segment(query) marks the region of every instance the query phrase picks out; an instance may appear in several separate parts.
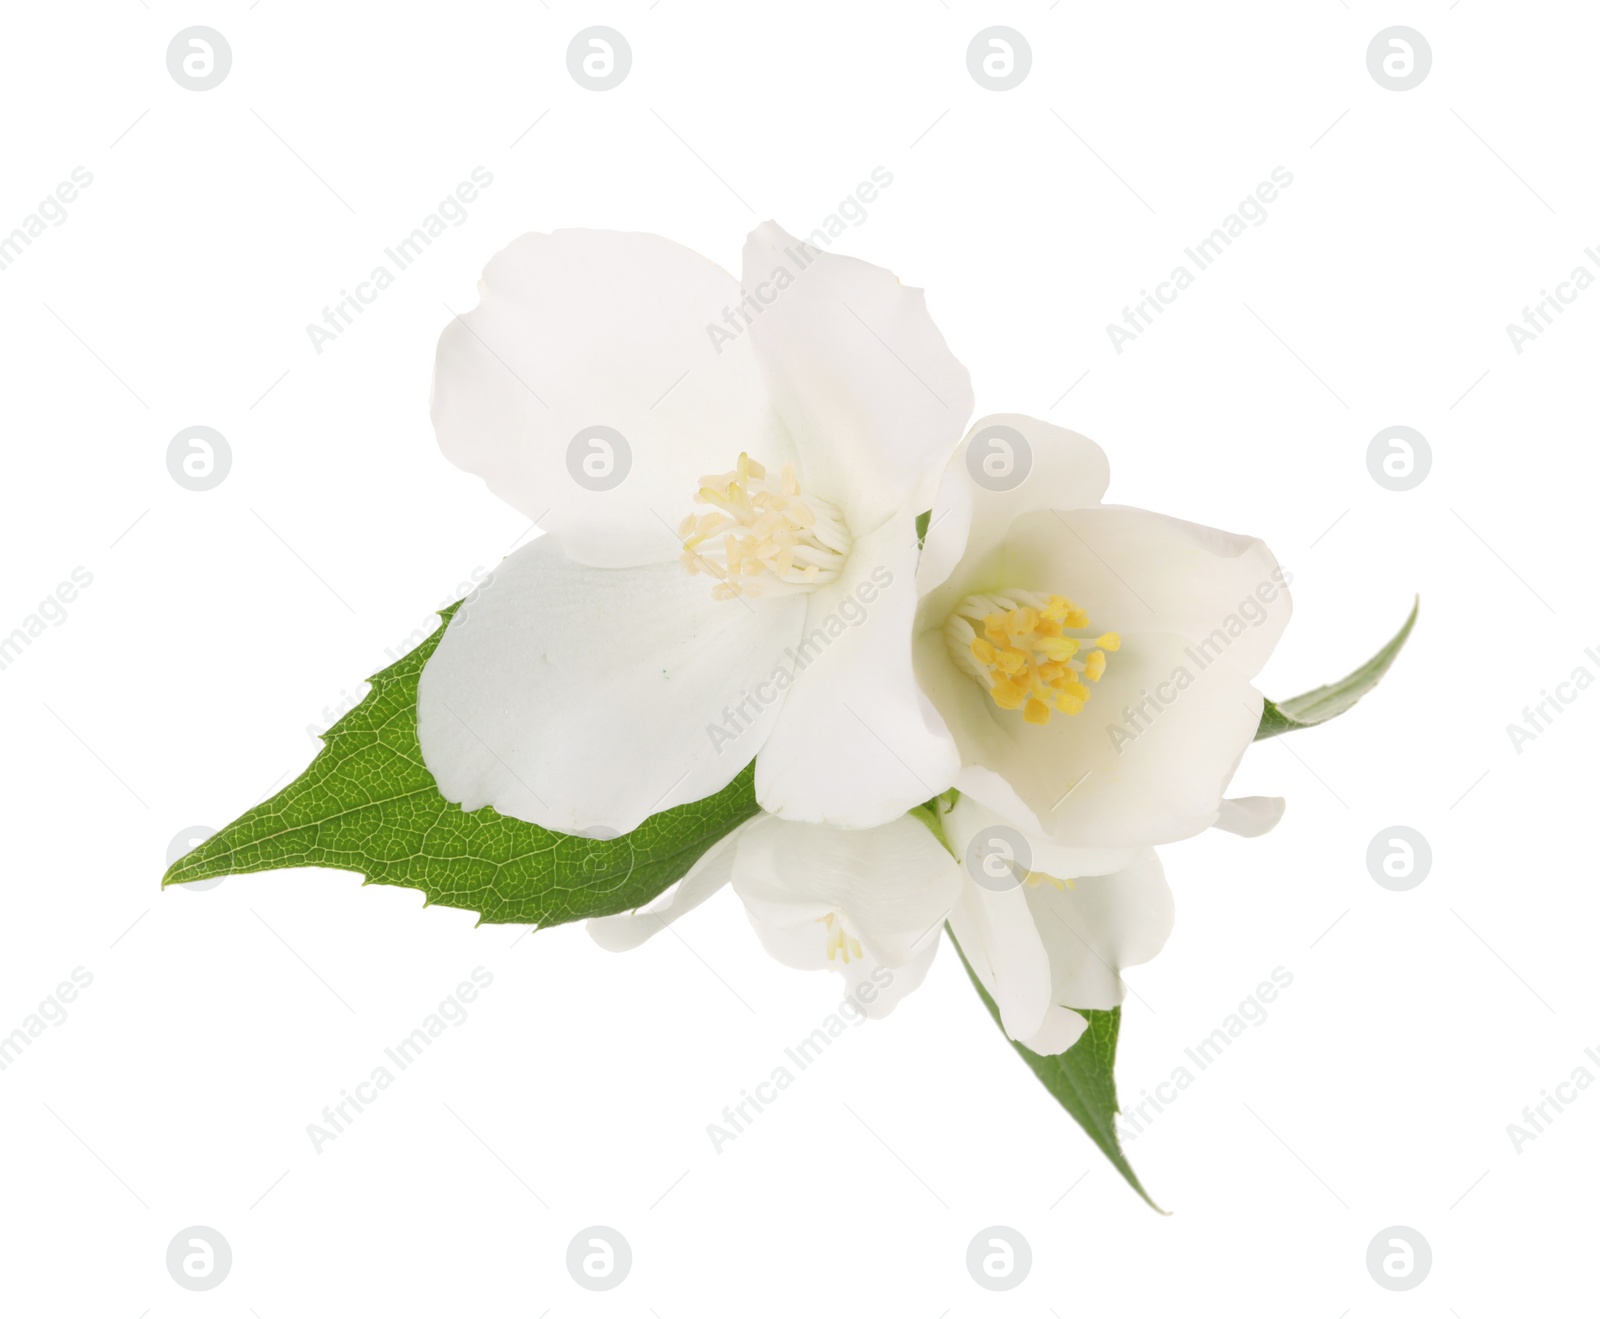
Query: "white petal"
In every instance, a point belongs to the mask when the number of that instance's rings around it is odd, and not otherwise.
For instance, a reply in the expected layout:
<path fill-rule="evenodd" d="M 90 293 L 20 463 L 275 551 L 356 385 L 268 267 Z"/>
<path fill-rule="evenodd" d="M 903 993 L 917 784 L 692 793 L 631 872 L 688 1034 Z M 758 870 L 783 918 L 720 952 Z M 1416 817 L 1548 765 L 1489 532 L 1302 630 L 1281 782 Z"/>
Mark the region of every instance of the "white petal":
<path fill-rule="evenodd" d="M 855 961 L 843 971 L 849 988 L 847 998 L 853 999 L 867 1018 L 881 1019 L 889 1015 L 894 1007 L 922 984 L 936 956 L 941 940 L 936 934 L 903 965 L 895 968 L 881 967 L 865 959 Z"/>
<path fill-rule="evenodd" d="M 914 517 L 903 513 L 855 544 L 845 577 L 812 593 L 804 630 L 805 668 L 795 667 L 795 682 L 787 694 L 784 711 L 757 760 L 756 785 L 764 809 L 791 819 L 863 829 L 881 824 L 952 786 L 958 767 L 956 745 L 916 681 L 912 666 L 911 629 L 916 606 Z"/>
<path fill-rule="evenodd" d="M 602 948 L 616 952 L 631 950 L 700 905 L 731 881 L 737 838 L 748 824 L 737 827 L 711 845 L 680 880 L 651 902 L 630 912 L 590 919 L 586 924 L 589 934 Z"/>
<path fill-rule="evenodd" d="M 793 598 L 745 604 L 711 600 L 703 579 L 687 577 L 676 563 L 602 570 L 570 562 L 555 537 L 546 536 L 512 554 L 457 613 L 420 678 L 417 725 L 423 756 L 443 795 L 470 811 L 482 806 L 568 834 L 603 829 L 626 833 L 658 811 L 705 797 L 725 787 L 758 749 L 782 706 L 777 694 L 764 709 L 747 700 L 749 724 L 738 736 L 711 736 L 747 694 L 766 681 L 798 634 L 803 604 Z"/>
<path fill-rule="evenodd" d="M 1285 798 L 1253 796 L 1222 800 L 1219 816 L 1212 827 L 1244 837 L 1258 837 L 1270 832 L 1280 822 L 1286 807 Z"/>
<path fill-rule="evenodd" d="M 1099 504 L 1110 481 L 1108 458 L 1097 444 L 1078 434 L 1020 414 L 993 414 L 976 421 L 948 465 L 934 501 L 918 575 L 919 589 L 926 595 L 947 581 L 960 561 L 969 567 L 982 565 L 1003 540 L 1015 518 L 1040 509 L 1084 508 Z M 966 591 L 959 582 L 932 603 L 942 619 Z M 993 433 L 998 426 L 1019 432 L 1027 446 L 1025 454 L 1008 435 Z"/>
<path fill-rule="evenodd" d="M 889 271 L 803 243 L 769 221 L 753 231 L 745 245 L 742 282 L 755 316 L 750 330 L 774 403 L 795 441 L 803 485 L 839 504 L 857 535 L 874 529 L 897 509 L 927 509 L 946 459 L 956 445 L 973 407 L 969 373 L 952 355 L 926 309 L 922 291 L 904 285 Z"/>
<path fill-rule="evenodd" d="M 938 939 L 938 931 L 960 889 L 960 873 L 953 859 L 919 820 L 904 816 L 875 829 L 847 830 L 789 822 L 765 815 L 752 823 L 741 837 L 734 865 L 733 886 L 768 952 L 785 964 L 809 970 L 829 966 L 827 916 L 835 914 L 874 964 L 900 968 Z"/>
<path fill-rule="evenodd" d="M 1052 1003 L 1040 1030 L 1020 1043 L 1039 1055 L 1050 1055 L 1062 1053 L 1073 1046 L 1088 1028 L 1088 1020 L 1076 1011 Z"/>
<path fill-rule="evenodd" d="M 1121 1004 L 1126 992 L 1120 973 L 1123 969 L 1149 961 L 1161 951 L 1173 927 L 1173 900 L 1155 849 L 1142 849 L 1131 864 L 1115 874 L 1077 879 L 1073 888 L 1057 889 L 1046 882 L 1027 887 L 1027 900 L 1049 955 L 1051 972 L 1051 1002 L 1060 1007 L 1107 1010 Z"/>
<path fill-rule="evenodd" d="M 767 396 L 749 339 L 720 343 L 709 332 L 742 297 L 735 278 L 698 254 L 654 235 L 580 230 L 521 236 L 492 259 L 482 275 L 479 306 L 449 323 L 439 342 L 431 410 L 441 448 L 453 463 L 484 478 L 491 490 L 547 530 L 565 535 L 569 556 L 601 567 L 667 560 L 679 551 L 673 530 L 690 507 L 701 475 L 727 470 L 743 449 L 774 467 L 793 456 Z M 604 449 L 574 437 L 596 425 L 621 433 L 628 448 L 627 474 L 615 488 L 596 490 L 580 485 L 568 463 L 586 458 L 603 478 L 607 471 Z"/>
<path fill-rule="evenodd" d="M 1050 968 L 1047 953 L 1021 887 L 995 892 L 968 879 L 963 882 L 960 897 L 949 917 L 950 928 L 969 965 L 998 1007 L 1004 1031 L 1014 1040 L 1025 1040 L 1039 1030 L 1050 1002 Z"/>
<path fill-rule="evenodd" d="M 1175 841 L 1201 833 L 1217 819 L 1221 797 L 1259 723 L 1262 698 L 1228 662 L 1199 667 L 1181 637 L 1151 633 L 1125 637 L 1083 711 L 1077 716 L 1055 716 L 1045 728 L 1026 724 L 1018 712 L 1000 710 L 974 681 L 957 671 L 944 651 L 943 637 L 929 631 L 918 639 L 917 674 L 960 748 L 963 765 L 955 785 L 1027 832 L 1069 848 L 1128 848 Z M 1142 719 L 1137 708 L 1143 700 L 1151 715 Z"/>
<path fill-rule="evenodd" d="M 1128 865 L 1138 853 L 1136 848 L 1093 848 L 1064 845 L 1019 828 L 1011 820 L 971 796 L 962 794 L 944 818 L 946 833 L 958 857 L 964 860 L 978 835 L 993 836 L 996 830 L 1004 831 L 998 836 L 1016 847 L 1020 841 L 1017 861 L 1021 868 L 1063 879 L 1110 874 Z"/>
<path fill-rule="evenodd" d="M 1006 536 L 1001 561 L 990 569 L 1013 580 L 993 583 L 1060 592 L 1087 610 L 1093 627 L 1123 634 L 1151 631 L 1175 633 L 1193 647 L 1200 662 L 1211 663 L 1223 657 L 1246 678 L 1253 677 L 1269 657 L 1290 618 L 1291 606 L 1285 575 L 1263 542 L 1138 509 L 1103 506 L 1033 512 L 1015 520 Z"/>

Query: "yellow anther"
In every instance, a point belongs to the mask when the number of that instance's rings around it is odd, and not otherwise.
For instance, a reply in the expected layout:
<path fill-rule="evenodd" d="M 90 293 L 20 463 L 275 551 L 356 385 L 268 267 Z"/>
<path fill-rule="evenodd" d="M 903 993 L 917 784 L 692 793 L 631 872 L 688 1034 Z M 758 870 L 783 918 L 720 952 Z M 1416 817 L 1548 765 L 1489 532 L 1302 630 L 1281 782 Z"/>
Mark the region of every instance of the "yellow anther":
<path fill-rule="evenodd" d="M 1090 696 L 1089 683 L 1099 682 L 1107 668 L 1107 651 L 1117 651 L 1122 641 L 1116 632 L 1107 632 L 1094 639 L 1080 634 L 1088 632 L 1088 613 L 1063 595 L 1007 590 L 969 596 L 959 603 L 944 625 L 947 648 L 955 662 L 988 690 L 997 707 L 1003 710 L 1022 710 L 1025 723 L 1045 727 L 1055 712 L 1071 716 L 1080 713 Z"/>
<path fill-rule="evenodd" d="M 1014 710 L 1021 707 L 1026 696 L 1026 690 L 1009 681 L 1003 680 L 995 683 L 990 689 L 991 697 L 1001 709 Z"/>
<path fill-rule="evenodd" d="M 1025 876 L 1024 883 L 1030 886 L 1037 886 L 1043 883 L 1047 883 L 1059 890 L 1063 890 L 1069 887 L 1075 887 L 1070 880 L 1064 880 L 1041 871 L 1031 871 Z"/>

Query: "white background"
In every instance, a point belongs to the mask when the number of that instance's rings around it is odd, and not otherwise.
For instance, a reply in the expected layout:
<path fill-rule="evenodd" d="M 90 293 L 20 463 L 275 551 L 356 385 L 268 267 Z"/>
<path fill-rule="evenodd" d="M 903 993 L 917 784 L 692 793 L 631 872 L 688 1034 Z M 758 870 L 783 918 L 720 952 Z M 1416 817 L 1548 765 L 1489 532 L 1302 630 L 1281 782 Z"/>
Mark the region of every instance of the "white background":
<path fill-rule="evenodd" d="M 1097 7 L 1081 3 L 328 5 L 117 3 L 7 6 L 0 50 L 0 232 L 83 165 L 94 182 L 0 277 L 5 430 L 0 631 L 10 631 L 78 565 L 94 582 L 0 677 L 7 866 L 0 922 L 0 1031 L 11 1031 L 79 965 L 94 982 L 1 1076 L 0 1310 L 14 1314 L 135 1316 L 970 1314 L 1495 1315 L 1590 1312 L 1600 1089 L 1588 1091 L 1518 1153 L 1505 1128 L 1600 1045 L 1590 748 L 1600 694 L 1586 694 L 1518 755 L 1505 729 L 1600 644 L 1592 582 L 1594 290 L 1519 355 L 1504 329 L 1600 242 L 1594 159 L 1596 16 L 1588 6 L 1440 3 Z M 302 769 L 334 707 L 527 526 L 437 453 L 426 413 L 434 341 L 491 254 L 523 231 L 585 225 L 661 232 L 736 269 L 744 233 L 764 217 L 808 232 L 880 164 L 895 181 L 839 245 L 918 284 L 987 411 L 1022 410 L 1094 436 L 1112 456 L 1112 499 L 1264 537 L 1295 576 L 1296 617 L 1260 685 L 1284 697 L 1345 672 L 1392 633 L 1419 591 L 1422 622 L 1392 676 L 1338 724 L 1252 749 L 1235 789 L 1289 797 L 1283 826 L 1255 843 L 1216 834 L 1165 851 L 1179 925 L 1160 960 L 1131 974 L 1118 1076 L 1125 1101 L 1159 1082 L 1278 965 L 1295 981 L 1253 1029 L 1127 1149 L 1167 1218 L 1141 1204 L 1002 1042 L 950 953 L 890 1020 L 853 1030 L 720 1155 L 704 1129 L 837 1002 L 839 983 L 769 962 L 728 894 L 631 956 L 605 955 L 576 926 L 527 935 L 335 872 L 291 871 L 160 893 L 168 840 L 190 825 L 221 826 Z M 320 1154 L 305 1129 L 480 964 L 495 977 L 468 1017 Z M 318 355 L 304 329 L 480 164 L 495 182 L 348 332 Z M 1281 164 L 1294 184 L 1140 339 L 1117 354 L 1104 329 Z M 998 1222 L 1033 1243 L 1032 1276 L 1004 1296 L 978 1289 L 963 1262 L 973 1234 Z M 635 1264 L 619 1290 L 592 1295 L 565 1272 L 567 1241 L 594 1222 L 625 1233 Z M 235 1261 L 221 1288 L 191 1294 L 166 1273 L 167 1242 L 194 1223 L 226 1235 Z M 1430 1240 L 1433 1273 L 1411 1293 L 1380 1290 L 1364 1266 L 1368 1241 L 1398 1223 Z M 566 73 L 567 42 L 592 23 L 625 33 L 634 68 L 615 91 L 584 90 Z M 996 94 L 967 74 L 967 42 L 993 22 L 1025 33 L 1034 63 L 1021 87 Z M 1415 891 L 1389 893 L 1367 874 L 1368 841 L 1398 823 L 1429 838 L 1434 867 Z M 228 79 L 198 94 L 168 76 L 167 42 L 190 23 L 223 31 L 234 52 Z M 1432 473 L 1407 494 L 1381 489 L 1365 466 L 1371 436 L 1400 423 L 1428 436 Z M 1434 67 L 1414 91 L 1380 88 L 1365 66 L 1373 34 L 1397 22 L 1426 34 Z M 195 494 L 168 477 L 166 445 L 191 424 L 221 430 L 234 454 L 225 483 Z"/>

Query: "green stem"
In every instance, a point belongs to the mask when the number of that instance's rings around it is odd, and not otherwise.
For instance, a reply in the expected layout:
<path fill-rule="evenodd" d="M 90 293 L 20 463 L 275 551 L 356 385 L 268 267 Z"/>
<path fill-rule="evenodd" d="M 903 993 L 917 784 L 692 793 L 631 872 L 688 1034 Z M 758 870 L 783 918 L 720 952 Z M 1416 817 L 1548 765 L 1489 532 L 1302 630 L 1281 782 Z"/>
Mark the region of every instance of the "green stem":
<path fill-rule="evenodd" d="M 908 813 L 922 821 L 942 846 L 960 861 L 946 833 L 944 826 L 944 816 L 951 812 L 960 795 L 954 788 L 911 809 Z"/>

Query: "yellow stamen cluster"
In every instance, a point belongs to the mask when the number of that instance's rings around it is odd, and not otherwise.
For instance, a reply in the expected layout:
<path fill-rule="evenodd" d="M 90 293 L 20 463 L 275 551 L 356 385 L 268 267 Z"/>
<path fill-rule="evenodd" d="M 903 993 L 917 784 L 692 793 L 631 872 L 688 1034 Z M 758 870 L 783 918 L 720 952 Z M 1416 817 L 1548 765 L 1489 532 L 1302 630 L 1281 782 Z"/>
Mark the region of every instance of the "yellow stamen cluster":
<path fill-rule="evenodd" d="M 827 929 L 827 939 L 826 948 L 827 958 L 831 963 L 838 955 L 847 966 L 853 958 L 860 959 L 864 956 L 862 947 L 858 940 L 848 934 L 837 914 L 831 912 L 820 921 Z"/>
<path fill-rule="evenodd" d="M 806 591 L 838 579 L 853 540 L 836 507 L 822 498 L 802 493 L 793 464 L 786 463 L 774 479 L 761 464 L 741 452 L 734 471 L 702 477 L 695 503 L 710 505 L 712 511 L 688 514 L 677 527 L 683 550 L 679 560 L 690 575 L 705 573 L 717 580 L 712 593 L 717 600 Z"/>
<path fill-rule="evenodd" d="M 1054 712 L 1070 716 L 1080 713 L 1090 696 L 1090 683 L 1098 683 L 1106 669 L 1106 652 L 1118 650 L 1122 641 L 1115 631 L 1088 638 L 1089 614 L 1064 596 L 1011 590 L 969 596 L 962 600 L 943 625 L 947 649 L 959 667 L 985 686 L 998 708 L 1021 711 L 1027 723 L 1046 726 Z"/>
<path fill-rule="evenodd" d="M 1029 871 L 1024 878 L 1024 883 L 1032 888 L 1044 883 L 1048 883 L 1059 891 L 1076 890 L 1075 881 L 1069 878 L 1061 878 L 1039 871 Z"/>

